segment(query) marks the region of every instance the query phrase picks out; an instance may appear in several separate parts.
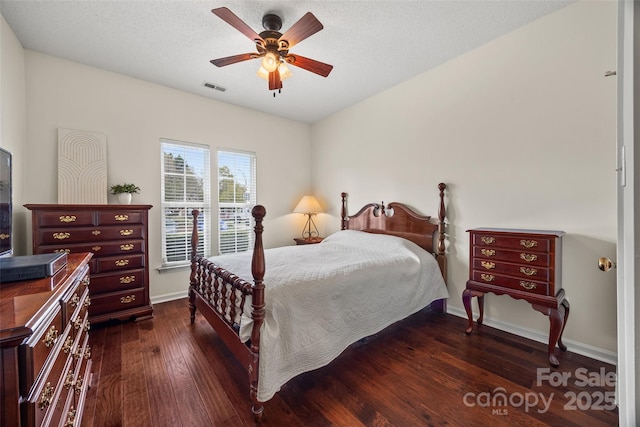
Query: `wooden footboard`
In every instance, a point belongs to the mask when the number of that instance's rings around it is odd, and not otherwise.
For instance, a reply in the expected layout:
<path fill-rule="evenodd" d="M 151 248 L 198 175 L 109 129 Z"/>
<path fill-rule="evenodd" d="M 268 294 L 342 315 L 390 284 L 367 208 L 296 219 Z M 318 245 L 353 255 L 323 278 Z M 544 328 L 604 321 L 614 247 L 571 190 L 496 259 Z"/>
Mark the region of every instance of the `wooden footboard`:
<path fill-rule="evenodd" d="M 255 220 L 255 242 L 251 267 L 254 280 L 253 284 L 222 268 L 197 253 L 198 241 L 197 224 L 198 210 L 192 211 L 193 223 L 189 298 L 190 318 L 192 325 L 195 320 L 196 309 L 198 309 L 212 326 L 236 358 L 248 372 L 250 383 L 250 394 L 252 402 L 252 411 L 257 421 L 262 417 L 263 404 L 257 400 L 260 341 L 260 331 L 264 318 L 264 285 L 263 281 L 265 269 L 262 235 L 263 229 L 262 222 L 266 212 L 264 206 L 256 205 L 251 212 Z M 251 298 L 253 326 L 249 343 L 243 343 L 239 336 L 239 327 L 247 296 Z"/>

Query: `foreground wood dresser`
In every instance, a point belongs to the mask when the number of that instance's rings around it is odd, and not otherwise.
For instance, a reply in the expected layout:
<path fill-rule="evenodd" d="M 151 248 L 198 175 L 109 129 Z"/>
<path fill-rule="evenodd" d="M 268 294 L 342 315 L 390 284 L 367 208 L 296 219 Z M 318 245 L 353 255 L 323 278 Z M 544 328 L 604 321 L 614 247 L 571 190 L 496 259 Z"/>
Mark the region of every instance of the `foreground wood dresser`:
<path fill-rule="evenodd" d="M 477 297 L 479 308 L 478 325 L 483 323 L 484 293 L 489 292 L 499 295 L 506 295 L 529 302 L 534 309 L 549 317 L 550 325 L 548 348 L 549 363 L 553 366 L 559 366 L 558 360 L 554 353 L 557 344 L 562 351 L 566 351 L 566 347 L 562 342 L 562 333 L 569 315 L 569 304 L 565 297 L 565 292 L 562 286 L 562 237 L 565 233 L 561 231 L 548 231 L 490 228 L 470 229 L 470 248 L 469 279 L 462 297 L 468 320 L 467 334 L 472 333 L 473 323 L 471 301 L 472 297 Z"/>
<path fill-rule="evenodd" d="M 89 293 L 89 265 L 92 253 L 68 255 L 67 265 L 52 277 L 41 279 L 0 284 L 0 380 L 2 387 L 0 398 L 0 425 L 16 427 L 47 426 L 80 426 L 86 394 L 91 381 L 91 351 L 88 343 L 90 323 L 88 319 Z"/>
<path fill-rule="evenodd" d="M 68 253 L 85 252 L 92 252 L 94 256 L 90 264 L 92 281 L 90 292 L 92 302 L 89 312 L 91 322 L 95 324 L 112 319 L 124 320 L 151 316 L 153 311 L 149 294 L 148 223 L 148 212 L 152 205 L 73 205 L 51 204 L 29 204 L 24 206 L 32 211 L 32 237 L 34 254 L 57 252 L 63 251 Z"/>

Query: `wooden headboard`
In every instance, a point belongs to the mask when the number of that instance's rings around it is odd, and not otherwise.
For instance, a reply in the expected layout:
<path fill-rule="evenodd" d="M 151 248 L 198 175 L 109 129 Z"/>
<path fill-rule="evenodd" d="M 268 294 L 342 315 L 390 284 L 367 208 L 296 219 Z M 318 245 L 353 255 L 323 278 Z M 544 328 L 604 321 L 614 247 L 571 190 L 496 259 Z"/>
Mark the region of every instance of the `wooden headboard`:
<path fill-rule="evenodd" d="M 407 239 L 417 244 L 434 255 L 445 257 L 445 238 L 444 225 L 445 216 L 444 193 L 447 184 L 438 184 L 440 204 L 438 214 L 438 224 L 431 223 L 431 216 L 420 215 L 403 203 L 392 202 L 385 206 L 383 201 L 381 204 L 373 203 L 366 205 L 354 215 L 348 216 L 346 204 L 347 193 L 342 192 L 341 229 L 359 230 L 369 232 L 393 235 Z M 434 246 L 434 234 L 438 231 L 436 244 Z"/>

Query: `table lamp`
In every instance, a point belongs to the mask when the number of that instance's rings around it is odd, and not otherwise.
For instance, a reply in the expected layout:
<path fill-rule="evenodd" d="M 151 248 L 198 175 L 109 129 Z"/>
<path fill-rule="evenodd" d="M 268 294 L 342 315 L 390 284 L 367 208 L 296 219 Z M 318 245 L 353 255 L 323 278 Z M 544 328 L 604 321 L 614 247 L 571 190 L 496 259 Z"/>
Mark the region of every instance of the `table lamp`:
<path fill-rule="evenodd" d="M 319 232 L 312 218 L 315 214 L 323 212 L 319 203 L 314 196 L 305 195 L 298 203 L 293 212 L 305 214 L 307 216 L 307 220 L 301 236 L 306 240 L 311 240 L 319 238 Z"/>

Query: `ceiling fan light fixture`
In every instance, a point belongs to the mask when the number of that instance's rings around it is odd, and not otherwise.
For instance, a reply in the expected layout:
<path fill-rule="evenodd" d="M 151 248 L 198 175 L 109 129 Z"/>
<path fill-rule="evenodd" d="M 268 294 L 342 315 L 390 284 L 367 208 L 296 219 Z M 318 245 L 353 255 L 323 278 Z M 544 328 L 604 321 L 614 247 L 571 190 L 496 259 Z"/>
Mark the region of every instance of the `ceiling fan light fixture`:
<path fill-rule="evenodd" d="M 267 52 L 263 58 L 261 64 L 264 69 L 269 72 L 271 72 L 275 71 L 278 66 L 279 61 L 277 57 L 274 53 L 270 52 Z"/>
<path fill-rule="evenodd" d="M 269 72 L 261 65 L 258 70 L 257 72 L 257 76 L 267 81 L 269 80 Z"/>
<path fill-rule="evenodd" d="M 294 74 L 290 71 L 285 62 L 281 62 L 278 68 L 281 80 L 285 80 L 290 77 Z"/>
<path fill-rule="evenodd" d="M 212 64 L 219 67 L 225 66 L 253 59 L 261 58 L 261 65 L 257 72 L 258 76 L 268 81 L 270 91 L 282 90 L 282 81 L 293 75 L 287 65 L 292 65 L 306 70 L 326 78 L 334 66 L 301 56 L 289 54 L 289 49 L 314 34 L 323 29 L 323 26 L 312 13 L 308 12 L 291 26 L 284 34 L 279 32 L 282 25 L 282 18 L 272 13 L 263 16 L 263 26 L 265 30 L 258 34 L 235 14 L 226 7 L 212 9 L 212 13 L 219 17 L 254 42 L 258 53 L 247 53 L 211 60 Z"/>

